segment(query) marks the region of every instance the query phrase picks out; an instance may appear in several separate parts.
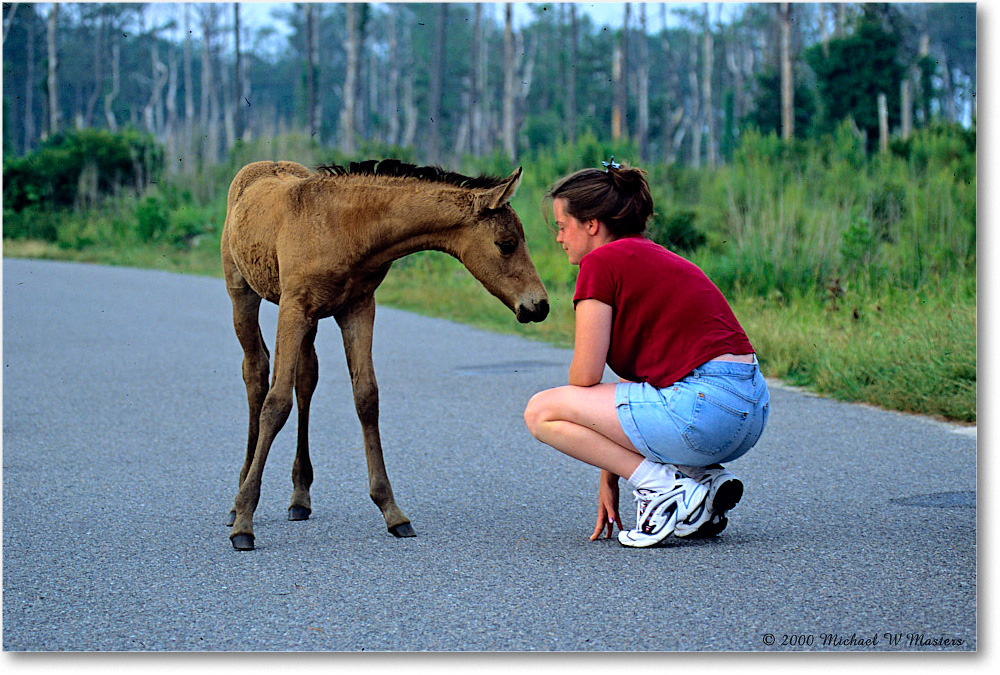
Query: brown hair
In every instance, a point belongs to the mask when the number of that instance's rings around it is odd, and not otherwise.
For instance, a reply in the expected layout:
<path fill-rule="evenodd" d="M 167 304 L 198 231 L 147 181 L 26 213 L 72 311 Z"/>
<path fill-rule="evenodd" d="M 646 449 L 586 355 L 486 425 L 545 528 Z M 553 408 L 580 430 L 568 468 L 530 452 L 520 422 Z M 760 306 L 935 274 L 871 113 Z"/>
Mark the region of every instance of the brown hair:
<path fill-rule="evenodd" d="M 551 187 L 547 194 L 550 199 L 565 199 L 567 212 L 576 219 L 585 222 L 594 218 L 604 223 L 613 236 L 618 237 L 641 233 L 645 230 L 647 221 L 653 215 L 653 203 L 645 172 L 637 168 L 625 167 L 617 168 L 611 167 L 604 171 L 596 168 L 584 169 L 561 179 Z"/>

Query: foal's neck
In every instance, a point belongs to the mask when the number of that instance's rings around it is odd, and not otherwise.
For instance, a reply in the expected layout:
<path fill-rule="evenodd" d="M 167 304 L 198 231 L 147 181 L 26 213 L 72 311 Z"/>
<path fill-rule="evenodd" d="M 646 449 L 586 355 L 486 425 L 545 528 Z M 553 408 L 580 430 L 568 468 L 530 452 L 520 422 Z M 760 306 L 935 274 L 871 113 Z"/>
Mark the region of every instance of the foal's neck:
<path fill-rule="evenodd" d="M 463 208 L 463 191 L 446 185 L 430 187 L 421 191 L 401 190 L 386 201 L 384 207 L 370 223 L 370 239 L 372 255 L 378 258 L 381 263 L 387 263 L 418 251 L 435 250 L 457 255 L 457 236 L 460 229 L 467 222 L 471 198 L 468 202 L 469 207 Z"/>

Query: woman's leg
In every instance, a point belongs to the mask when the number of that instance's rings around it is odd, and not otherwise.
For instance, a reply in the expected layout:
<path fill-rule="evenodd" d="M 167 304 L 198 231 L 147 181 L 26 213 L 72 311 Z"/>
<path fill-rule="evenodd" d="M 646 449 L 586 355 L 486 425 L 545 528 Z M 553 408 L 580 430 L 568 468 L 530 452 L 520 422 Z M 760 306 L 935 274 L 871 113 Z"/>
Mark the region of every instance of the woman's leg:
<path fill-rule="evenodd" d="M 535 438 L 568 455 L 586 463 L 626 478 L 632 475 L 644 458 L 636 449 L 625 434 L 618 419 L 615 401 L 616 384 L 606 383 L 589 387 L 565 386 L 540 392 L 531 398 L 524 413 L 525 424 Z"/>

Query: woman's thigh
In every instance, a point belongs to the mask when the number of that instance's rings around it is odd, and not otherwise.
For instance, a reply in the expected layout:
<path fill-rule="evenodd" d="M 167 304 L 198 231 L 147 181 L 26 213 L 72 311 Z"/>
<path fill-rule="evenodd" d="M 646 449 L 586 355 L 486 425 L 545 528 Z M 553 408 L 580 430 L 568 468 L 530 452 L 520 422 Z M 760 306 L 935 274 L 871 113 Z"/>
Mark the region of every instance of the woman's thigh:
<path fill-rule="evenodd" d="M 602 383 L 591 387 L 565 386 L 539 392 L 532 400 L 530 406 L 538 405 L 536 412 L 547 420 L 562 420 L 592 429 L 617 444 L 634 452 L 638 452 L 623 430 L 618 417 L 615 400 L 616 383 Z"/>

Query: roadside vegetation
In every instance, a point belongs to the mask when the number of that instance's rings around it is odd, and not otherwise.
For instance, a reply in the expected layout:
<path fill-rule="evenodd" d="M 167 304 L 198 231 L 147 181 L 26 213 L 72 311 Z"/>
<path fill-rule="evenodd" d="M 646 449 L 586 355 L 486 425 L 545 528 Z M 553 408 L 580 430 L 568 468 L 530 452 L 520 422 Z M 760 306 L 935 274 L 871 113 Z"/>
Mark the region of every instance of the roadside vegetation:
<path fill-rule="evenodd" d="M 712 169 L 646 165 L 658 209 L 648 235 L 700 265 L 731 301 L 758 352 L 765 374 L 836 398 L 971 423 L 977 420 L 976 132 L 951 125 L 925 127 L 881 154 L 867 151 L 863 139 L 844 124 L 828 135 L 810 140 L 781 141 L 773 134 L 746 133 L 726 165 Z M 242 164 L 259 159 L 294 159 L 308 165 L 349 160 L 299 135 L 235 146 L 227 161 L 210 169 L 174 173 L 164 168 L 162 156 L 148 136 L 133 132 L 78 131 L 55 136 L 31 155 L 3 160 L 3 255 L 63 259 L 221 276 L 218 255 L 228 182 Z M 575 144 L 534 152 L 521 160 L 526 175 L 513 204 L 523 220 L 532 256 L 551 297 L 553 312 L 543 324 L 522 326 L 454 260 L 440 253 L 420 253 L 397 262 L 377 296 L 379 302 L 570 347 L 573 327 L 572 293 L 576 272 L 555 242 L 545 190 L 560 176 L 614 156 L 627 162 L 638 153 L 627 144 L 608 144 L 583 135 Z M 499 153 L 448 169 L 508 175 L 514 167 Z M 405 150 L 372 145 L 359 151 L 355 158 L 393 156 L 413 162 Z"/>

